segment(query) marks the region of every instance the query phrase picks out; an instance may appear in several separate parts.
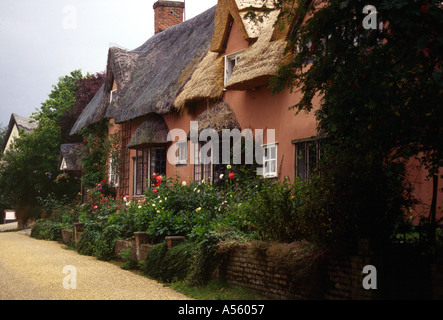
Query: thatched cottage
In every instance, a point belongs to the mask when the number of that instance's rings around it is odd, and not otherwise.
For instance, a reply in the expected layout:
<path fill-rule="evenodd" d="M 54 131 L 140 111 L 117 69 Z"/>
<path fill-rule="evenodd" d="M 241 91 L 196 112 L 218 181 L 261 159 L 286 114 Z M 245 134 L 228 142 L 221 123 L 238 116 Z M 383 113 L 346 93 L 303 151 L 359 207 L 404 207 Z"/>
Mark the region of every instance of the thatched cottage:
<path fill-rule="evenodd" d="M 11 115 L 6 134 L 4 140 L 3 149 L 3 153 L 6 153 L 12 146 L 15 139 L 19 137 L 21 133 L 25 133 L 30 134 L 36 129 L 38 125 L 38 121 L 31 118 L 22 117 L 14 113 Z"/>
<path fill-rule="evenodd" d="M 83 128 L 107 118 L 114 125 L 109 128 L 111 133 L 121 131 L 121 146 L 124 156 L 118 171 L 118 181 L 115 181 L 115 173 L 110 173 L 117 185 L 119 195 L 140 196 L 151 186 L 152 173 L 173 176 L 177 175 L 183 180 L 216 180 L 218 176 L 214 149 L 204 147 L 211 141 L 202 141 L 196 146 L 190 141 L 191 121 L 199 121 L 199 130 L 211 128 L 220 134 L 223 129 L 248 129 L 253 133 L 262 132 L 262 175 L 271 179 L 296 178 L 309 179 L 310 174 L 318 159 L 320 151 L 315 113 L 297 113 L 289 108 L 299 101 L 301 95 L 289 90 L 273 95 L 268 88 L 269 79 L 276 74 L 279 64 L 284 58 L 285 41 L 289 27 L 283 31 L 273 25 L 278 14 L 273 5 L 273 1 L 261 0 L 218 0 L 218 5 L 187 21 L 175 24 L 183 13 L 183 2 L 159 1 L 154 4 L 155 16 L 156 34 L 137 49 L 130 51 L 115 47 L 109 49 L 105 83 L 84 111 L 72 129 L 71 134 L 77 133 Z M 423 181 L 425 170 L 417 175 L 418 196 L 426 203 L 430 203 L 429 186 Z M 268 15 L 263 15 L 263 22 L 254 23 L 245 16 L 250 8 L 262 16 L 264 6 L 272 12 Z M 204 163 L 195 159 L 203 148 L 211 153 L 213 162 Z M 174 129 L 184 132 L 185 136 L 167 136 Z M 168 161 L 168 153 L 172 146 L 176 156 L 174 161 Z M 268 136 L 268 130 L 273 130 L 273 137 Z"/>

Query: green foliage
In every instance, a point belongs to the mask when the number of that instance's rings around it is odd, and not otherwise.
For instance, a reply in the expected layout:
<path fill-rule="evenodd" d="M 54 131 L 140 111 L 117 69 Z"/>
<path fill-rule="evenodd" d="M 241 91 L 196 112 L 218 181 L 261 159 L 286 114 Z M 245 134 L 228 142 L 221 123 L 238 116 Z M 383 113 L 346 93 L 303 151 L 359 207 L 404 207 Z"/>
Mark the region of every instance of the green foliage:
<path fill-rule="evenodd" d="M 82 176 L 83 183 L 86 188 L 94 188 L 96 184 L 106 179 L 107 175 L 107 163 L 108 159 L 107 157 L 111 146 L 108 137 L 108 121 L 103 121 L 85 128 L 80 132 L 86 143 L 85 152 L 88 154 L 82 158 L 82 167 L 84 172 Z"/>
<path fill-rule="evenodd" d="M 393 1 L 377 0 L 369 3 L 376 7 L 378 21 L 384 21 L 384 28 L 375 30 L 363 28 L 362 21 L 367 16 L 361 12 L 368 3 L 360 0 L 350 1 L 334 0 L 319 8 L 315 2 L 298 1 L 296 6 L 283 6 L 291 1 L 279 0 L 276 5 L 285 8 L 280 17 L 283 22 L 290 23 L 297 17 L 305 17 L 306 13 L 311 14 L 302 25 L 303 19 L 295 19 L 296 24 L 289 35 L 287 51 L 291 59 L 281 65 L 278 74 L 271 82 L 272 91 L 277 92 L 287 89 L 301 91 L 302 97 L 294 107 L 298 112 L 315 110 L 318 121 L 318 131 L 325 137 L 326 155 L 322 160 L 324 168 L 315 187 L 309 196 L 321 201 L 317 204 L 313 200 L 311 206 L 325 218 L 322 224 L 335 235 L 339 228 L 340 238 L 354 241 L 357 235 L 369 237 L 379 243 L 388 240 L 399 219 L 399 211 L 410 206 L 409 187 L 404 180 L 404 160 L 416 156 L 433 176 L 441 165 L 442 154 L 442 137 L 441 122 L 443 109 L 439 107 L 443 88 L 441 63 L 443 48 L 442 34 L 437 31 L 443 26 L 440 1 Z M 321 97 L 319 106 L 313 104 L 317 97 Z M 311 217 L 317 217 L 316 212 L 312 212 Z"/>
<path fill-rule="evenodd" d="M 301 220 L 302 208 L 304 204 L 304 196 L 303 189 L 306 187 L 297 180 L 294 183 L 290 183 L 289 179 L 285 178 L 283 182 L 266 179 L 257 179 L 256 184 L 241 204 L 236 209 L 238 217 L 243 214 L 250 223 L 250 228 L 256 230 L 259 239 L 266 240 L 288 242 L 302 239 L 305 235 L 302 230 L 303 226 Z"/>
<path fill-rule="evenodd" d="M 110 260 L 114 255 L 114 251 L 115 241 L 119 238 L 121 234 L 121 228 L 117 225 L 104 225 L 100 223 L 92 221 L 88 221 L 90 222 L 85 223 L 83 229 L 78 245 L 77 249 L 80 254 L 87 255 L 91 255 L 96 257 L 101 260 Z"/>
<path fill-rule="evenodd" d="M 0 164 L 0 187 L 1 201 L 7 203 L 9 207 L 15 207 L 17 212 L 26 212 L 39 217 L 42 210 L 48 210 L 45 206 L 46 199 L 55 197 L 59 200 L 66 198 L 74 200 L 80 190 L 80 179 L 70 174 L 65 174 L 66 179 L 59 179 L 58 164 L 61 144 L 65 142 L 71 127 L 66 119 L 74 107 L 76 92 L 84 85 L 79 82 L 83 77 L 79 70 L 75 70 L 68 75 L 60 78 L 58 83 L 54 86 L 48 98 L 32 116 L 38 123 L 38 127 L 31 133 L 20 132 L 20 137 L 15 140 L 13 148 L 4 155 Z M 24 221 L 29 217 L 23 217 Z"/>
<path fill-rule="evenodd" d="M 3 196 L 7 199 L 11 206 L 24 206 L 39 207 L 38 198 L 45 198 L 49 193 L 53 193 L 57 190 L 54 181 L 57 172 L 60 143 L 60 129 L 53 120 L 45 118 L 40 120 L 39 125 L 32 134 L 27 134 L 23 133 L 19 138 L 15 140 L 14 148 L 6 153 L 0 166 L 0 189 Z"/>
<path fill-rule="evenodd" d="M 149 276 L 155 279 L 162 279 L 164 272 L 164 266 L 163 262 L 166 256 L 168 250 L 165 242 L 161 242 L 152 247 L 149 251 L 146 258 L 144 266 L 144 273 Z"/>
<path fill-rule="evenodd" d="M 135 269 L 137 265 L 137 261 L 134 257 L 133 259 L 133 253 L 132 249 L 129 248 L 124 250 L 120 253 L 120 257 L 124 260 L 124 262 L 121 267 L 123 269 L 128 270 Z"/>
<path fill-rule="evenodd" d="M 62 238 L 62 229 L 67 226 L 61 223 L 50 221 L 52 220 L 46 220 L 38 219 L 31 230 L 31 237 L 38 239 L 57 241 L 60 241 Z"/>

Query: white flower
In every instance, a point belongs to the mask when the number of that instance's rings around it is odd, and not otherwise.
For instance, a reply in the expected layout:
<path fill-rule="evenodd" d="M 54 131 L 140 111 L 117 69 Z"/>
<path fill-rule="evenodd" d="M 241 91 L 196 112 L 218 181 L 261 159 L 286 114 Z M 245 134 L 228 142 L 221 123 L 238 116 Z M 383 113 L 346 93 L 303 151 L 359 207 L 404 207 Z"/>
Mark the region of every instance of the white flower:
<path fill-rule="evenodd" d="M 160 210 L 155 211 L 158 213 L 160 213 Z"/>
<path fill-rule="evenodd" d="M 164 201 L 160 200 L 159 199 L 159 203 L 162 203 Z"/>
<path fill-rule="evenodd" d="M 154 204 L 153 202 L 152 207 L 155 207 L 155 203 Z"/>
<path fill-rule="evenodd" d="M 141 209 L 143 207 L 140 205 L 139 204 L 138 209 Z"/>
<path fill-rule="evenodd" d="M 183 181 L 182 184 L 182 186 L 186 186 L 187 185 L 186 181 Z"/>
<path fill-rule="evenodd" d="M 219 179 L 223 179 L 224 175 L 222 174 L 220 174 Z"/>
<path fill-rule="evenodd" d="M 194 210 L 197 212 L 199 212 L 201 209 L 201 207 L 199 207 Z"/>
<path fill-rule="evenodd" d="M 130 202 L 126 202 L 126 206 L 130 207 L 128 206 L 130 206 Z"/>
<path fill-rule="evenodd" d="M 196 187 L 193 189 L 194 193 L 197 189 L 197 187 Z"/>
<path fill-rule="evenodd" d="M 227 167 L 227 169 L 231 169 L 231 165 L 228 164 Z"/>
<path fill-rule="evenodd" d="M 205 179 L 204 179 L 200 182 L 204 184 L 205 183 Z"/>
<path fill-rule="evenodd" d="M 197 193 L 200 193 L 200 189 L 199 190 L 198 188 Z"/>

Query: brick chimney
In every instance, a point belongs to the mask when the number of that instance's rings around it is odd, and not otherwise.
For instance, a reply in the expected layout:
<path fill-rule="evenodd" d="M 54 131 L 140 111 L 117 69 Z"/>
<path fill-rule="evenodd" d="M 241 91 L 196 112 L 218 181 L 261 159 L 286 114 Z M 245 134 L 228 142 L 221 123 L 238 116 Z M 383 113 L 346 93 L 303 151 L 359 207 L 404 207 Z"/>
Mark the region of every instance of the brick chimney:
<path fill-rule="evenodd" d="M 184 9 L 185 5 L 184 2 L 176 1 L 170 1 L 158 0 L 153 4 L 154 12 L 155 34 L 163 31 L 179 23 L 183 22 L 184 13 Z"/>

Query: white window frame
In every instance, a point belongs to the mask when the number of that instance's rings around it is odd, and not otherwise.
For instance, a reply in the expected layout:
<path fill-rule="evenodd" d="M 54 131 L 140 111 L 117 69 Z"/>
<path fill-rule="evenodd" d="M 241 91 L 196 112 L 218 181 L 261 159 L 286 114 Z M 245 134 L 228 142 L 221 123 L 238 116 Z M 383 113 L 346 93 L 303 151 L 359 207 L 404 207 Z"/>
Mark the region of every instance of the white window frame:
<path fill-rule="evenodd" d="M 224 86 L 226 86 L 232 74 L 234 69 L 243 53 L 246 50 L 241 50 L 234 53 L 230 54 L 224 56 Z"/>
<path fill-rule="evenodd" d="M 187 150 L 188 144 L 187 140 L 181 140 L 176 142 L 176 158 L 175 163 L 176 165 L 180 165 L 187 164 Z"/>
<path fill-rule="evenodd" d="M 278 143 L 270 143 L 272 144 L 268 144 L 262 145 L 263 149 L 263 177 L 266 178 L 274 178 L 278 176 L 278 167 L 277 163 L 278 155 Z M 274 171 L 270 171 L 268 173 L 265 169 L 273 167 L 266 164 L 273 162 L 274 162 Z M 270 155 L 273 154 L 269 151 L 273 148 L 275 148 L 275 157 L 271 157 Z"/>
<path fill-rule="evenodd" d="M 113 96 L 117 91 L 117 89 L 113 89 L 115 90 L 111 90 L 110 95 L 110 102 L 111 104 L 113 100 Z"/>

